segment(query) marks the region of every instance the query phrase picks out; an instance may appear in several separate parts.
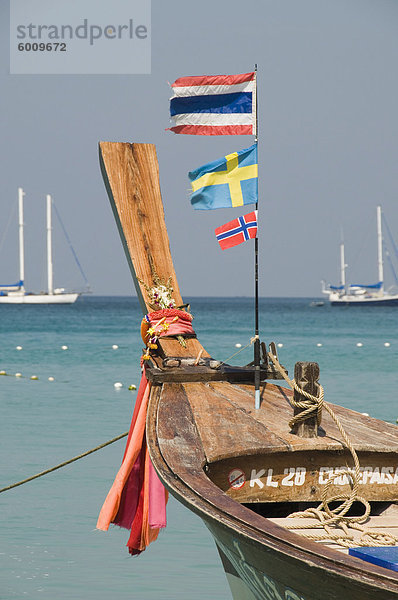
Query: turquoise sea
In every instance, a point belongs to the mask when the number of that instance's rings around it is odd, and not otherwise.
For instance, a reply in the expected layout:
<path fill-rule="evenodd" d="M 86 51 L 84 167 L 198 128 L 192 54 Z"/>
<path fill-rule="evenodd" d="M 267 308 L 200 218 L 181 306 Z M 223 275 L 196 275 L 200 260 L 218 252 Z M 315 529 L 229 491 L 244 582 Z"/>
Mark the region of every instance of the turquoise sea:
<path fill-rule="evenodd" d="M 51 474 L 1 494 L 0 577 L 0 598 L 5 600 L 22 599 L 142 600 L 229 599 L 230 594 L 213 540 L 201 521 L 171 498 L 168 507 L 168 527 L 141 557 L 131 558 L 125 546 L 129 532 L 113 527 L 107 534 L 95 530 L 97 515 L 121 461 L 125 440 L 121 441 Z M 0 306 L 1 355 L 0 368 L 10 375 L 0 377 L 1 403 L 0 436 L 1 466 L 0 488 L 53 466 L 100 444 L 128 429 L 136 394 L 127 387 L 140 381 L 139 359 L 142 345 L 139 334 L 141 315 L 137 300 L 133 298 L 82 297 L 73 306 Z M 292 372 L 296 360 L 313 360 L 319 362 L 326 399 L 394 423 L 398 416 L 397 388 L 398 312 L 395 308 L 310 307 L 310 299 L 267 299 L 260 300 L 260 328 L 263 341 L 282 344 L 279 350 L 280 360 Z M 253 300 L 246 298 L 185 298 L 191 305 L 196 332 L 204 345 L 215 358 L 224 360 L 237 351 L 236 344 L 246 345 L 253 334 Z M 252 351 L 249 347 L 230 361 L 243 365 L 252 360 Z M 117 381 L 124 385 L 119 390 L 113 386 Z"/>

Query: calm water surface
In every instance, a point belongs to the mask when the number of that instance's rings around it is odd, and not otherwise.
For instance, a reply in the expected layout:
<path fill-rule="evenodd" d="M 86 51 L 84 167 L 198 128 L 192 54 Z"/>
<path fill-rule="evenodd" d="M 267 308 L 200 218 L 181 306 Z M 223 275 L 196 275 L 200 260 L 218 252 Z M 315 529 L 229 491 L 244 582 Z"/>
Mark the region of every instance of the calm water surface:
<path fill-rule="evenodd" d="M 125 444 L 124 439 L 99 452 L 45 477 L 1 494 L 0 599 L 41 599 L 130 600 L 230 598 L 229 591 L 213 540 L 199 519 L 171 499 L 168 506 L 168 527 L 140 558 L 131 558 L 125 546 L 129 532 L 114 527 L 107 534 L 95 530 L 97 515 L 120 464 Z M 13 483 L 83 452 L 127 430 L 129 426 L 136 393 L 128 390 L 128 386 L 139 382 L 139 360 L 142 344 L 139 336 L 140 310 L 135 298 L 80 298 L 74 306 L 0 306 L 1 355 L 0 368 L 13 376 L 0 376 L 1 402 L 0 439 L 2 463 L 0 487 Z M 314 360 L 319 362 L 327 400 L 394 423 L 398 416 L 397 388 L 398 310 L 393 308 L 310 307 L 310 299 L 261 299 L 260 325 L 262 340 L 283 344 L 279 351 L 281 362 L 292 372 L 296 360 Z M 252 299 L 190 298 L 195 328 L 203 344 L 215 358 L 226 359 L 236 351 L 235 343 L 246 345 L 252 335 Z M 230 361 L 244 365 L 253 359 L 250 347 Z M 123 388 L 115 391 L 114 382 L 123 382 Z M 39 376 L 37 381 L 29 380 L 32 375 Z"/>

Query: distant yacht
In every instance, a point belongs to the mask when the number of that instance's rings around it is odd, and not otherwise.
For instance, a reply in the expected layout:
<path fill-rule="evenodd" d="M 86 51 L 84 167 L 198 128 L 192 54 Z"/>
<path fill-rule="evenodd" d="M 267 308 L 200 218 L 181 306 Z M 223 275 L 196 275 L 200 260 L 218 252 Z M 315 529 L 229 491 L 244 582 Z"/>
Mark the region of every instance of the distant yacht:
<path fill-rule="evenodd" d="M 18 188 L 19 226 L 19 257 L 20 273 L 19 282 L 11 285 L 0 285 L 0 304 L 4 303 L 13 304 L 73 304 L 81 293 L 69 293 L 65 292 L 64 288 L 54 288 L 53 283 L 52 242 L 52 199 L 50 195 L 46 195 L 47 205 L 47 269 L 48 291 L 41 293 L 32 293 L 26 292 L 24 285 L 24 231 L 23 208 L 23 198 L 25 194 L 22 188 Z"/>
<path fill-rule="evenodd" d="M 340 306 L 349 305 L 356 306 L 385 305 L 390 306 L 394 305 L 398 306 L 398 294 L 394 294 L 384 289 L 383 252 L 383 244 L 381 211 L 381 207 L 377 205 L 377 213 L 378 267 L 378 282 L 370 285 L 356 284 L 350 285 L 347 290 L 345 273 L 346 269 L 344 247 L 344 241 L 340 245 L 340 262 L 341 282 L 339 286 L 327 285 L 322 280 L 322 293 L 327 295 L 332 306 Z"/>

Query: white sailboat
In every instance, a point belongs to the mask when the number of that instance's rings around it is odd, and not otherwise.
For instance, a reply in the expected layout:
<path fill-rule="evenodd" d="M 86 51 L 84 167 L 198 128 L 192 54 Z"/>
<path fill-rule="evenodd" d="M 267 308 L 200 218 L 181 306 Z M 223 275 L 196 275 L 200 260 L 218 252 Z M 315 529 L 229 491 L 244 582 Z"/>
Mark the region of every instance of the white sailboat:
<path fill-rule="evenodd" d="M 322 293 L 327 295 L 332 306 L 339 306 L 350 305 L 354 306 L 387 305 L 387 306 L 398 305 L 398 294 L 394 294 L 384 288 L 383 246 L 381 206 L 377 206 L 377 221 L 378 277 L 379 281 L 376 284 L 368 285 L 357 284 L 351 285 L 347 288 L 346 281 L 346 268 L 344 248 L 344 242 L 341 242 L 340 249 L 340 286 L 334 286 L 330 285 L 326 286 L 322 280 Z"/>
<path fill-rule="evenodd" d="M 52 200 L 51 195 L 46 195 L 47 205 L 47 265 L 48 291 L 41 293 L 27 293 L 24 286 L 24 231 L 23 208 L 23 198 L 25 194 L 22 188 L 18 188 L 19 228 L 19 256 L 20 278 L 18 283 L 10 285 L 0 285 L 0 304 L 71 304 L 75 302 L 80 294 L 78 293 L 69 293 L 65 292 L 64 288 L 54 288 L 53 283 L 52 242 Z"/>

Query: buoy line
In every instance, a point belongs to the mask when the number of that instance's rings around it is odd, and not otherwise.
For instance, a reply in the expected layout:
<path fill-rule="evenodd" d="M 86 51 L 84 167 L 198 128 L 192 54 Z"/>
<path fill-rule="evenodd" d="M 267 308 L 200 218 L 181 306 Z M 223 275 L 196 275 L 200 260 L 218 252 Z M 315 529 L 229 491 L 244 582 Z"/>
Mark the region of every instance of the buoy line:
<path fill-rule="evenodd" d="M 8 373 L 4 370 L 0 370 L 0 376 L 15 377 L 18 379 L 25 379 L 35 381 L 39 381 L 39 376 L 35 375 L 27 376 L 21 375 L 23 374 L 19 372 L 15 373 Z M 115 390 L 119 390 L 119 389 L 123 388 L 123 383 L 119 382 L 115 382 L 114 385 Z M 129 384 L 127 389 L 134 392 L 137 388 L 135 384 Z M 50 382 L 54 382 L 55 380 L 54 376 L 50 376 L 46 379 Z M 66 382 L 61 380 L 61 383 L 68 383 Z"/>
<path fill-rule="evenodd" d="M 21 375 L 23 374 L 19 372 L 15 373 L 8 373 L 4 370 L 0 370 L 0 376 L 15 377 L 19 379 L 28 379 L 34 381 L 38 381 L 39 377 L 36 375 L 27 376 Z M 55 377 L 49 376 L 47 380 L 51 382 L 55 381 Z"/>
<path fill-rule="evenodd" d="M 59 464 L 51 468 L 36 474 L 30 477 L 0 489 L 0 493 L 4 492 L 41 477 L 74 462 L 87 456 L 127 436 L 129 432 L 128 431 L 96 447 L 81 454 Z"/>

